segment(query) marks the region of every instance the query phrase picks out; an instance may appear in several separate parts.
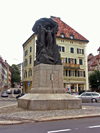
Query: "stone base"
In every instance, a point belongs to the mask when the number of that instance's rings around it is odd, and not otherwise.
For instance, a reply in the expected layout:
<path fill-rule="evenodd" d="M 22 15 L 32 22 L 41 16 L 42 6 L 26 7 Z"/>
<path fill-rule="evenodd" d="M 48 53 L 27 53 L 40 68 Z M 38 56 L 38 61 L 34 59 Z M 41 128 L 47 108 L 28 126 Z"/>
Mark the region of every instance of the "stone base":
<path fill-rule="evenodd" d="M 63 65 L 56 65 L 44 64 L 40 64 L 36 66 L 33 69 L 34 73 L 33 71 L 33 84 L 30 92 L 33 93 L 66 93 L 66 91 L 64 87 L 63 86 Z"/>
<path fill-rule="evenodd" d="M 81 109 L 82 107 L 82 103 L 81 99 L 80 99 L 69 94 L 60 94 L 62 93 L 58 94 L 34 94 L 30 93 L 28 94 L 27 94 L 23 96 L 18 99 L 18 107 L 21 107 L 25 109 L 37 111 L 50 110 L 57 110 L 72 109 Z"/>

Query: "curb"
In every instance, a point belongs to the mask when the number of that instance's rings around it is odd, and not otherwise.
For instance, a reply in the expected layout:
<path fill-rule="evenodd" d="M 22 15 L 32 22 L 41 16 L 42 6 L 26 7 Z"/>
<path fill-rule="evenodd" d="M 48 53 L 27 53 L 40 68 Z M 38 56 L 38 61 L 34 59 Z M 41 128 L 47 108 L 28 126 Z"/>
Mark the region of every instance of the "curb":
<path fill-rule="evenodd" d="M 59 117 L 55 118 L 50 118 L 38 120 L 39 119 L 35 120 L 37 119 L 33 120 L 35 119 L 31 120 L 15 121 L 0 121 L 0 125 L 13 125 L 22 124 L 31 123 L 44 122 L 54 121 L 65 120 L 78 119 L 87 118 L 100 117 L 100 114 L 97 115 L 97 114 L 93 115 L 88 115 L 90 116 L 84 115 L 75 116 L 65 117 L 67 118 L 64 117 L 60 118 L 62 117 L 57 118 Z"/>
<path fill-rule="evenodd" d="M 36 120 L 35 118 L 34 122 L 43 122 L 52 121 L 65 120 L 78 119 L 87 118 L 100 117 L 100 113 L 99 115 L 88 115 L 90 116 L 85 115 L 73 116 L 68 117 L 64 118 L 66 117 L 60 118 L 56 118 L 50 119 L 51 118 L 47 119 Z"/>

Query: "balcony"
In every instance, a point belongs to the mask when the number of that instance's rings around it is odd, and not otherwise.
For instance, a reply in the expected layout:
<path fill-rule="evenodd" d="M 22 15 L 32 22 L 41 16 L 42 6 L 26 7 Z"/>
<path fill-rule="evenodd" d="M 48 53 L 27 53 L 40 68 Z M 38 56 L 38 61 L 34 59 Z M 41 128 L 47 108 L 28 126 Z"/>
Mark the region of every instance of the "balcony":
<path fill-rule="evenodd" d="M 65 63 L 63 63 L 61 64 L 65 67 L 63 68 L 71 68 L 76 69 L 80 69 L 80 65 L 78 64 Z"/>

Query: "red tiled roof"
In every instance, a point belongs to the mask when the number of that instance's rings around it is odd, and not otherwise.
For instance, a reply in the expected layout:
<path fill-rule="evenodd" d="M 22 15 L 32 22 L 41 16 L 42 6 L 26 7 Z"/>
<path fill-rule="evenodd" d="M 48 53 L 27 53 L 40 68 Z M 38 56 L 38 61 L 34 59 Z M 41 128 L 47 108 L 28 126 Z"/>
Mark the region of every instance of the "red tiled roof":
<path fill-rule="evenodd" d="M 100 51 L 100 47 L 99 47 L 97 51 Z"/>
<path fill-rule="evenodd" d="M 89 61 L 88 62 L 88 69 L 90 72 L 92 68 L 91 67 L 99 65 L 97 64 L 97 60 L 99 59 L 99 54 L 95 56 Z"/>
<path fill-rule="evenodd" d="M 59 27 L 58 29 L 57 36 L 60 36 L 61 38 L 61 33 L 65 33 L 64 34 L 66 38 L 70 38 L 70 35 L 73 35 L 74 37 L 74 39 L 79 40 L 80 40 L 84 41 L 89 42 L 88 40 L 76 31 L 68 25 L 61 20 L 60 19 L 59 17 L 55 17 L 51 16 L 52 19 L 58 23 Z"/>

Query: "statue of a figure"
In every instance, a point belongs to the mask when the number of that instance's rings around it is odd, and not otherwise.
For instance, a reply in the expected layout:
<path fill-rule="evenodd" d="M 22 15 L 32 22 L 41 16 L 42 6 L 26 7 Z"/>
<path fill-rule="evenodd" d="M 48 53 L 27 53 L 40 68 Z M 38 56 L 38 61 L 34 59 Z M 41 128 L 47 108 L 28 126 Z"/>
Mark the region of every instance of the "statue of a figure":
<path fill-rule="evenodd" d="M 37 34 L 37 38 L 36 43 L 37 44 L 36 49 L 36 58 L 35 65 L 42 63 L 47 64 L 56 64 L 61 65 L 61 61 L 58 45 L 56 45 L 56 34 L 58 30 L 58 24 L 50 18 L 49 19 L 45 18 L 41 18 L 43 19 L 38 19 L 40 20 L 36 21 L 35 25 L 34 25 L 32 30 Z"/>

